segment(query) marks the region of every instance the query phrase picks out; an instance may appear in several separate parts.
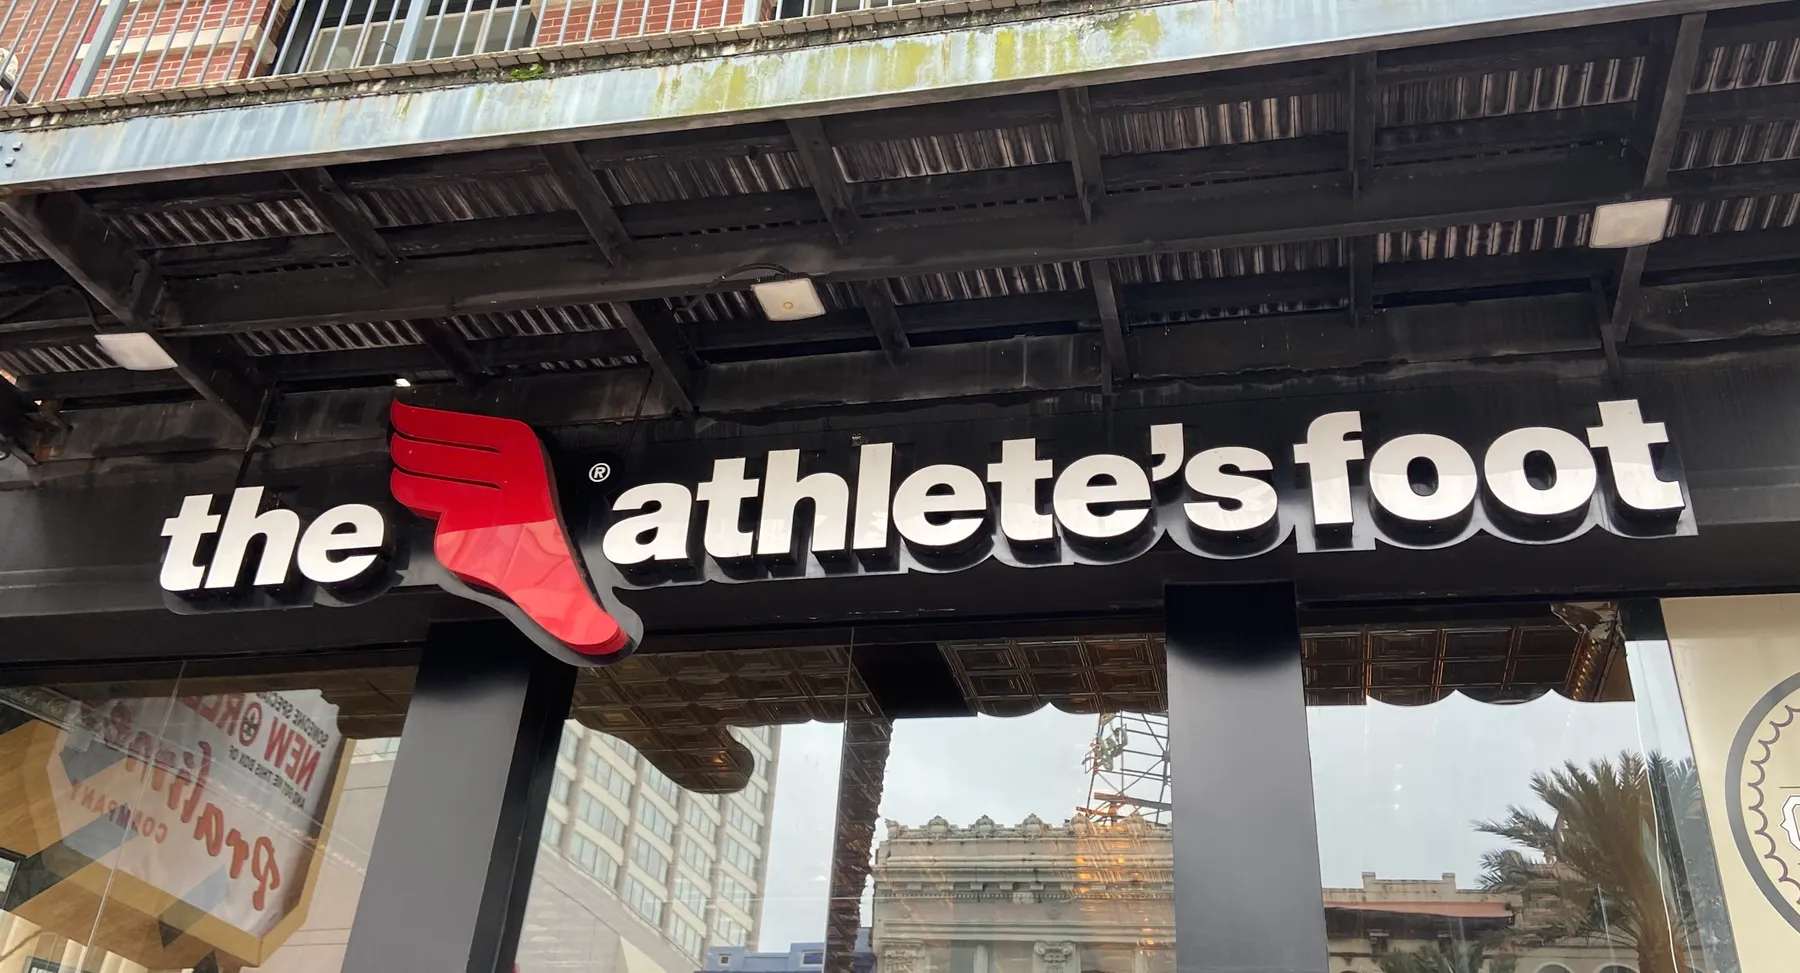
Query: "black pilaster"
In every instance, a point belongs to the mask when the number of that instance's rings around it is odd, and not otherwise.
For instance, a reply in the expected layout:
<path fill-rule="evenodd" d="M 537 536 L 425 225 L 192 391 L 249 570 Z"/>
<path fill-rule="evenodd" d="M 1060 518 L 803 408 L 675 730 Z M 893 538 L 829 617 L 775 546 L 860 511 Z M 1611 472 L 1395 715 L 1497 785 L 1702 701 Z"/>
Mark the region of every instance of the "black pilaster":
<path fill-rule="evenodd" d="M 1216 586 L 1170 585 L 1165 593 L 1171 765 L 1174 799 L 1176 944 L 1178 973 L 1325 973 L 1327 952 L 1298 628 L 1291 584 Z"/>
<path fill-rule="evenodd" d="M 495 973 L 511 968 L 535 861 L 538 833 L 548 798 L 562 726 L 570 705 L 576 670 L 551 658 L 506 622 L 437 627 L 425 647 L 343 968 L 346 973 Z"/>

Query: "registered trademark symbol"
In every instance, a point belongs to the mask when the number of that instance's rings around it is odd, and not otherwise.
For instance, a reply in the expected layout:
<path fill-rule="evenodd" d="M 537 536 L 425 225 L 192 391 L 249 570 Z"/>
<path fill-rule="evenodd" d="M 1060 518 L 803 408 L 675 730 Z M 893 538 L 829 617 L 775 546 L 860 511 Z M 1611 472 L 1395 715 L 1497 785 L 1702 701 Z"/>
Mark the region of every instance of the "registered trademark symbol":
<path fill-rule="evenodd" d="M 591 483 L 601 483 L 606 481 L 610 477 L 612 470 L 608 463 L 602 462 L 596 464 L 589 469 L 589 477 Z"/>

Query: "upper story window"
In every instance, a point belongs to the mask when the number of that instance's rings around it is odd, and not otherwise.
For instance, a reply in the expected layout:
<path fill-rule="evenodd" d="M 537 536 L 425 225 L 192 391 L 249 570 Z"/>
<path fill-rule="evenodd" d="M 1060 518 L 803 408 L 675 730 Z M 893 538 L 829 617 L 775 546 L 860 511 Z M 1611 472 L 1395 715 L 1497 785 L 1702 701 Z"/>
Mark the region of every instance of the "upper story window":
<path fill-rule="evenodd" d="M 430 0 L 420 9 L 402 0 L 354 0 L 347 4 L 312 0 L 301 5 L 288 31 L 282 57 L 284 69 L 311 72 L 416 60 L 488 53 L 530 46 L 537 20 L 530 5 L 513 0 Z"/>

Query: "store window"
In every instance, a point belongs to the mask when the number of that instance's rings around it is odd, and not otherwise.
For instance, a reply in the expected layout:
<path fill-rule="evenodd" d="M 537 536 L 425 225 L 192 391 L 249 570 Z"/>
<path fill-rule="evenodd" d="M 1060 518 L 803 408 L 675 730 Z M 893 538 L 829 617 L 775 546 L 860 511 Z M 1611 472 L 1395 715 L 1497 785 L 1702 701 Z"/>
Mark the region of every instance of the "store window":
<path fill-rule="evenodd" d="M 1742 973 L 1786 973 L 1800 954 L 1800 730 L 1800 594 L 1668 600 L 1662 603 L 1675 680 L 1667 695 L 1680 697 L 1683 721 L 1667 721 L 1691 736 L 1693 783 L 1683 782 L 1704 797 L 1705 820 L 1690 820 L 1692 845 L 1714 852 L 1720 877 L 1717 900 L 1704 900 L 1713 910 L 1729 914 Z M 1638 963 L 1638 973 L 1655 973 Z"/>
<path fill-rule="evenodd" d="M 1306 631 L 1303 651 L 1327 938 L 1334 969 L 1487 973 L 1678 973 L 1740 970 L 1738 949 L 1720 902 L 1717 862 L 1705 837 L 1707 816 L 1666 643 L 1628 639 L 1620 605 L 1595 603 L 1500 607 L 1421 614 L 1396 623 L 1335 626 Z"/>
<path fill-rule="evenodd" d="M 356 910 L 390 777 L 414 672 L 408 668 L 357 669 L 250 676 L 177 666 L 127 681 L 90 682 L 75 674 L 52 683 L 0 689 L 0 933 L 0 966 L 18 971 L 279 970 L 294 973 L 338 973 Z"/>
<path fill-rule="evenodd" d="M 630 862 L 614 889 L 591 888 L 576 881 L 558 848 L 540 846 L 516 962 L 520 973 L 815 969 L 928 973 L 1173 973 L 1172 828 L 1167 792 L 1120 787 L 1112 773 L 1134 770 L 1135 753 L 1167 737 L 1115 733 L 1120 707 L 1165 726 L 1156 640 L 1141 636 L 1088 648 L 1077 642 L 1018 642 L 919 646 L 920 662 L 965 691 L 965 716 L 886 717 L 844 648 L 638 656 L 578 676 L 573 719 L 590 727 L 589 746 L 627 739 L 644 786 L 625 826 Z M 675 834 L 673 865 L 662 858 L 665 820 Z M 1101 736 L 1124 747 L 1095 757 Z M 674 698 L 704 698 L 705 706 L 669 706 Z"/>

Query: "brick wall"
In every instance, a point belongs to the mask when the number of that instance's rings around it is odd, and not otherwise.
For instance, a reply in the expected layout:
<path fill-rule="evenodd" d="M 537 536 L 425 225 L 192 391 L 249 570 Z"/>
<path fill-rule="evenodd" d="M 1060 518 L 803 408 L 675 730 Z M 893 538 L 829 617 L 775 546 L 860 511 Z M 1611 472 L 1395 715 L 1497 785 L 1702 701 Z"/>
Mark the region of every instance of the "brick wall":
<path fill-rule="evenodd" d="M 297 0 L 134 0 L 127 9 L 88 95 L 213 84 L 269 73 Z M 83 45 L 98 31 L 104 0 L 0 0 L 0 46 L 12 51 L 12 70 L 24 100 L 43 101 L 72 97 Z M 777 0 L 530 0 L 528 9 L 539 16 L 537 47 L 677 31 L 718 28 L 742 23 L 747 2 L 758 5 L 758 21 L 773 17 Z"/>
<path fill-rule="evenodd" d="M 143 0 L 128 5 L 110 47 L 115 53 L 101 61 L 90 95 L 225 82 L 266 72 L 293 0 Z M 12 50 L 21 93 L 32 102 L 72 96 L 83 48 L 99 30 L 103 0 L 38 0 L 37 4 L 14 2 L 7 5 L 6 22 L 0 23 L 0 46 Z M 272 19 L 275 23 L 274 37 L 266 37 Z"/>
<path fill-rule="evenodd" d="M 571 0 L 568 4 L 549 7 L 542 14 L 537 35 L 538 46 L 546 46 L 687 30 L 716 28 L 743 23 L 746 2 L 760 4 L 759 21 L 773 15 L 773 0 L 601 0 L 597 3 Z"/>

